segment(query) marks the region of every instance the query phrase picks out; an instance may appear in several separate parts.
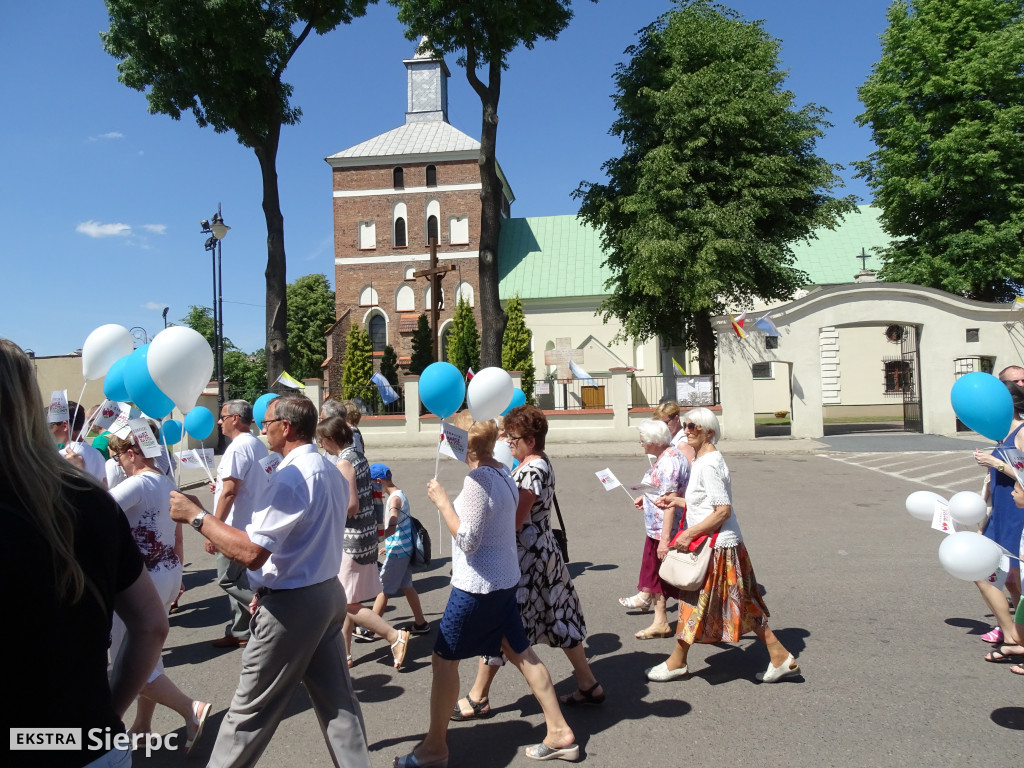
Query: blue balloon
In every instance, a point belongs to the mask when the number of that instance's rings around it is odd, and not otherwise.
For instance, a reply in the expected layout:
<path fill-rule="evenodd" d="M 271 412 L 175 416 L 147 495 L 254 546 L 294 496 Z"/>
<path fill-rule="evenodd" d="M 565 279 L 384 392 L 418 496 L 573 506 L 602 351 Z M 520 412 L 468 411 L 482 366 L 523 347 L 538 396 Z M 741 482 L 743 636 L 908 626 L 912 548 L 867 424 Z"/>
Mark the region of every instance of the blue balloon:
<path fill-rule="evenodd" d="M 148 370 L 147 357 L 149 344 L 138 347 L 130 356 L 124 368 L 124 384 L 130 399 L 146 415 L 155 419 L 161 419 L 170 413 L 174 407 L 174 403 L 154 382 Z"/>
<path fill-rule="evenodd" d="M 957 379 L 952 388 L 950 396 L 952 406 L 956 414 L 966 426 L 991 440 L 1002 441 L 1008 434 L 1013 417 L 1013 399 L 1004 383 L 991 374 L 982 372 L 971 372 Z"/>
<path fill-rule="evenodd" d="M 198 440 L 205 440 L 213 431 L 215 424 L 215 420 L 212 413 L 208 408 L 201 406 L 197 406 L 185 416 L 184 423 L 184 427 L 189 435 Z"/>
<path fill-rule="evenodd" d="M 526 404 L 526 397 L 524 391 L 518 388 L 514 388 L 512 398 L 508 406 L 501 414 L 503 416 L 514 408 Z"/>
<path fill-rule="evenodd" d="M 275 393 L 266 393 L 258 398 L 253 405 L 253 417 L 258 429 L 262 430 L 264 420 L 269 403 L 279 395 Z"/>
<path fill-rule="evenodd" d="M 124 371 L 125 367 L 131 355 L 124 355 L 113 363 L 109 369 L 105 377 L 103 387 L 104 394 L 106 398 L 114 401 L 125 402 L 129 401 L 130 397 L 125 386 L 124 377 Z"/>
<path fill-rule="evenodd" d="M 168 446 L 174 446 L 181 442 L 183 431 L 183 426 L 180 421 L 171 419 L 164 422 L 161 426 L 161 436 L 162 440 Z"/>
<path fill-rule="evenodd" d="M 422 404 L 433 414 L 443 419 L 457 412 L 464 402 L 466 389 L 465 381 L 460 370 L 448 362 L 435 362 L 424 369 L 419 378 L 419 393 Z"/>

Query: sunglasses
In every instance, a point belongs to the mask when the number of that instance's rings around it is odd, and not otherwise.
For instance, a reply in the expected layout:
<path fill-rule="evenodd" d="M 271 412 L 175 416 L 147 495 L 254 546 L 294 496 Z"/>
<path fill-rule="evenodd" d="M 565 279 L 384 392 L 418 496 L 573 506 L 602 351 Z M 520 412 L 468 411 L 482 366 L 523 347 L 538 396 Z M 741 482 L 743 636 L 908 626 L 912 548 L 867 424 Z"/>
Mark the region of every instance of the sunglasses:
<path fill-rule="evenodd" d="M 691 431 L 698 431 L 702 429 L 701 426 L 693 422 L 687 422 L 683 424 L 683 429 Z"/>

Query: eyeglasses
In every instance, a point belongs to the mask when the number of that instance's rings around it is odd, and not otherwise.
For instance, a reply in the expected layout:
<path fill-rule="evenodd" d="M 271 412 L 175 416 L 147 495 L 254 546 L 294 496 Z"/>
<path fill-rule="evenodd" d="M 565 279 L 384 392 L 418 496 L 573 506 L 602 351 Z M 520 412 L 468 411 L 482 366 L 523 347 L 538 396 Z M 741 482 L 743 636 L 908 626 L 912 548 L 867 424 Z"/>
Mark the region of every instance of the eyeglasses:
<path fill-rule="evenodd" d="M 230 414 L 221 414 L 219 420 L 222 421 L 232 416 L 240 416 L 237 414 L 232 414 L 228 413 Z"/>
<path fill-rule="evenodd" d="M 701 426 L 693 422 L 686 422 L 683 426 L 684 430 L 694 431 L 698 431 L 702 429 Z"/>
<path fill-rule="evenodd" d="M 510 446 L 515 443 L 524 438 L 522 436 L 518 436 L 506 435 L 506 441 Z"/>
<path fill-rule="evenodd" d="M 263 422 L 264 427 L 270 424 L 283 421 L 289 421 L 282 418 L 276 418 L 274 419 L 265 419 Z"/>

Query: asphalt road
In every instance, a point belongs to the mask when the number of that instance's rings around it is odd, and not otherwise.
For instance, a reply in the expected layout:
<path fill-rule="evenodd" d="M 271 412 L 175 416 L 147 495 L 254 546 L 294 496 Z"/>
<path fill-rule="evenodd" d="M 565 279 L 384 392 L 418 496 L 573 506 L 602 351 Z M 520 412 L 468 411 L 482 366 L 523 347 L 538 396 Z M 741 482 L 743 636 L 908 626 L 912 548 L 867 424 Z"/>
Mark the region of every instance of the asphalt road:
<path fill-rule="evenodd" d="M 638 481 L 647 463 L 640 457 L 555 459 L 558 493 L 569 534 L 571 569 L 589 625 L 588 656 L 609 697 L 604 707 L 565 711 L 589 765 L 926 766 L 930 768 L 1020 764 L 1024 748 L 1024 686 L 1006 667 L 981 660 L 988 647 L 979 637 L 991 624 L 975 587 L 946 575 L 936 557 L 942 535 L 906 514 L 902 503 L 909 492 L 923 488 L 978 490 L 982 477 L 962 441 L 956 454 L 925 452 L 908 458 L 895 442 L 891 452 L 745 456 L 725 454 L 733 475 L 735 509 L 778 636 L 797 657 L 805 676 L 773 685 L 758 685 L 753 677 L 767 666 L 767 654 L 752 636 L 737 644 L 698 645 L 690 652 L 691 679 L 661 684 L 647 682 L 642 672 L 670 652 L 673 640 L 636 641 L 632 633 L 648 625 L 650 617 L 624 612 L 615 598 L 634 593 L 643 541 L 642 520 L 621 490 L 604 491 L 593 472 L 609 466 L 623 482 Z M 188 695 L 213 702 L 214 712 L 192 763 L 205 763 L 235 686 L 241 653 L 210 648 L 227 618 L 227 600 L 215 585 L 214 565 L 194 531 L 186 531 L 186 592 L 180 612 L 173 616 L 164 658 L 168 674 Z M 413 747 L 427 727 L 432 635 L 412 639 L 405 671 L 394 672 L 386 643 L 353 644 L 358 664 L 351 672 L 363 707 L 373 764 L 382 768 Z M 529 765 L 521 749 L 544 738 L 543 718 L 523 679 L 510 667 L 499 674 L 490 697 L 496 716 L 486 721 L 451 724 L 451 766 Z M 450 538 L 438 545 L 436 513 L 424 496 L 434 460 L 392 461 L 395 478 L 434 537 L 434 563 L 415 577 L 429 619 L 440 618 L 448 594 Z M 300 690 L 260 764 L 309 768 L 332 765 L 305 693 Z M 560 693 L 572 691 L 571 666 L 559 650 L 540 648 Z M 444 458 L 439 477 L 453 495 L 461 485 L 464 467 Z M 181 765 L 181 755 L 167 752 L 135 757 L 140 766 Z M 161 707 L 154 722 L 159 731 L 183 730 L 180 717 Z M 411 619 L 404 599 L 394 599 L 386 618 L 399 624 Z M 463 691 L 468 690 L 476 664 L 462 664 Z"/>

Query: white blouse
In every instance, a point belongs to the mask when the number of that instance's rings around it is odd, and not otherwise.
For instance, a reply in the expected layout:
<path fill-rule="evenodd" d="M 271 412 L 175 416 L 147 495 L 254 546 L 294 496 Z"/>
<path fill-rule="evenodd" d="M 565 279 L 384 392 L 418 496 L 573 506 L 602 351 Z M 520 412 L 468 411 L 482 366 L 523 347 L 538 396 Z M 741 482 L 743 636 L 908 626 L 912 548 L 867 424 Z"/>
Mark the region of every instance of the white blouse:
<path fill-rule="evenodd" d="M 690 476 L 685 495 L 686 505 L 686 526 L 689 528 L 705 520 L 714 510 L 715 506 L 730 505 L 732 515 L 721 525 L 715 548 L 733 547 L 743 541 L 731 495 L 731 476 L 720 451 L 713 451 L 695 459 L 691 466 Z"/>
<path fill-rule="evenodd" d="M 518 490 L 507 470 L 488 467 L 479 467 L 468 472 L 463 489 L 452 505 L 460 520 L 457 534 L 453 539 L 452 586 L 469 593 L 484 594 L 517 586 L 520 578 L 520 572 L 516 541 L 515 519 L 518 502 Z"/>

